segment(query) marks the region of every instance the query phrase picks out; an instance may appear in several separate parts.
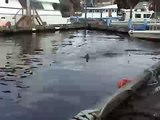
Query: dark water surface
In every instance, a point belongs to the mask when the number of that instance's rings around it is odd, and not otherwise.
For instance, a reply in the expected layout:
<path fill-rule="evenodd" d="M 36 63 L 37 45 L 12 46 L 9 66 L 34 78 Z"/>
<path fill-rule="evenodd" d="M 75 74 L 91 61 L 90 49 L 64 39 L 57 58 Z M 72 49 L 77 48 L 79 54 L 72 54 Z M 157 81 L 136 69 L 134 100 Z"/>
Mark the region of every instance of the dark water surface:
<path fill-rule="evenodd" d="M 105 32 L 87 31 L 72 31 L 68 32 L 59 32 L 46 34 L 19 35 L 0 38 L 0 49 L 1 53 L 0 62 L 0 67 L 4 67 L 8 61 L 13 65 L 22 64 L 22 57 L 23 55 L 31 57 L 38 58 L 39 61 L 34 60 L 33 67 L 33 74 L 25 78 L 17 78 L 16 81 L 0 81 L 0 120 L 67 120 L 76 114 L 81 110 L 83 110 L 93 106 L 103 98 L 112 94 L 117 88 L 117 82 L 119 79 L 126 78 L 132 79 L 145 69 L 159 61 L 160 57 L 160 43 L 155 43 L 147 41 L 131 39 L 127 35 L 113 34 Z M 84 56 L 89 53 L 89 60 L 87 63 Z M 35 50 L 40 51 L 40 54 L 35 52 Z M 20 83 L 22 87 L 18 87 Z M 36 62 L 40 63 L 38 66 Z"/>

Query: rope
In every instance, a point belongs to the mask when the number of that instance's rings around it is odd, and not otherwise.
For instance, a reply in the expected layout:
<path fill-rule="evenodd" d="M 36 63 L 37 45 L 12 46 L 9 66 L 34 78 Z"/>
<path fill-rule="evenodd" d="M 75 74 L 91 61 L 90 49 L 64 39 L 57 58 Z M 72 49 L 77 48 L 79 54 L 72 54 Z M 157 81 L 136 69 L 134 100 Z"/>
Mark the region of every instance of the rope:
<path fill-rule="evenodd" d="M 157 72 L 152 69 L 147 70 L 150 72 L 151 72 L 151 76 L 150 80 L 149 80 L 147 85 L 150 86 L 157 85 L 159 83 L 157 79 L 157 75 L 156 77 L 157 73 Z"/>
<path fill-rule="evenodd" d="M 99 111 L 97 109 L 95 110 L 89 110 L 81 111 L 78 115 L 74 116 L 72 120 L 91 120 L 92 116 L 93 118 L 97 118 L 96 112 Z"/>

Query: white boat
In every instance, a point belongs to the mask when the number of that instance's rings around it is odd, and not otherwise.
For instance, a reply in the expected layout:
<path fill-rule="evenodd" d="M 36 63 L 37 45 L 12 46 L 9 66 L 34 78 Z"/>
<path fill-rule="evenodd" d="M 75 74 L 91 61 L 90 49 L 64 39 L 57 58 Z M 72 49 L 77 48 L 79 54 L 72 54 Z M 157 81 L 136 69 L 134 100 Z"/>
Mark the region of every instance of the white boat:
<path fill-rule="evenodd" d="M 131 37 L 139 38 L 143 39 L 152 40 L 160 40 L 160 28 L 159 30 L 160 23 L 153 23 L 149 24 L 149 29 L 147 30 L 131 30 L 128 32 Z"/>
<path fill-rule="evenodd" d="M 70 17 L 72 22 L 73 21 L 79 22 L 79 20 L 81 20 L 85 19 L 85 14 L 86 16 L 86 18 L 90 20 L 101 19 L 111 18 L 115 18 L 119 17 L 117 15 L 118 8 L 117 4 L 113 4 L 115 5 L 109 5 L 101 7 L 91 7 L 83 8 L 85 9 L 81 12 L 83 13 L 78 13 L 82 15 L 78 16 L 72 16 Z"/>
<path fill-rule="evenodd" d="M 109 5 L 101 7 L 87 7 L 86 10 L 87 14 L 86 18 L 93 18 L 91 19 L 102 18 L 113 17 L 117 17 L 117 14 L 118 8 L 117 4 L 113 4 L 115 5 Z M 82 14 L 81 18 L 85 18 L 85 9 Z"/>
<path fill-rule="evenodd" d="M 41 20 L 45 25 L 62 24 L 68 24 L 68 22 L 69 18 L 63 18 L 61 14 L 60 10 L 58 10 L 54 8 L 54 4 L 57 5 L 61 4 L 60 3 L 59 0 L 30 0 L 31 6 L 31 8 L 35 9 Z M 26 8 L 26 0 L 0 0 L 0 22 L 6 21 L 11 23 L 12 27 L 13 26 L 21 19 L 23 12 L 27 12 L 22 9 L 25 8 Z M 31 15 L 35 14 L 32 11 L 31 10 Z"/>
<path fill-rule="evenodd" d="M 138 31 L 134 30 L 130 30 L 129 33 L 130 36 L 132 37 L 144 39 L 151 39 L 149 40 L 159 39 L 160 41 L 160 30 L 144 30 L 140 31 L 136 30 Z"/>
<path fill-rule="evenodd" d="M 119 21 L 114 21 L 110 24 L 112 25 L 115 26 L 113 25 L 118 26 L 116 25 L 124 26 L 128 26 L 130 20 L 131 21 L 132 21 L 132 24 L 140 24 L 144 23 L 144 21 L 148 22 L 151 21 L 153 14 L 154 16 L 154 12 L 153 10 L 149 10 L 149 3 L 147 2 L 141 2 L 136 5 L 139 7 L 134 7 L 136 8 L 132 9 L 132 18 L 130 19 L 130 9 L 121 9 L 121 11 L 120 12 L 122 17 L 121 18 Z"/>
<path fill-rule="evenodd" d="M 132 21 L 137 22 L 144 22 L 144 20 L 145 20 L 149 21 L 152 16 L 154 12 L 153 10 L 150 11 L 147 7 L 145 10 L 142 8 L 140 9 L 132 9 Z M 130 18 L 130 9 L 123 9 L 121 10 L 122 16 L 122 17 L 121 21 L 128 22 L 128 21 Z"/>

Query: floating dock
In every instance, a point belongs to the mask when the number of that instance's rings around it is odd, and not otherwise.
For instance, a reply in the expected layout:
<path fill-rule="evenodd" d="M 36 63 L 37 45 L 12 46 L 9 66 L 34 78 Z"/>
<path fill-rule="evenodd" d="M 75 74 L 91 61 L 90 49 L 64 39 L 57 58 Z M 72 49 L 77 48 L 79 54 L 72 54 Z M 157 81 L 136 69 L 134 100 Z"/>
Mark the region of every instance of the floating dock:
<path fill-rule="evenodd" d="M 12 34 L 27 33 L 38 33 L 42 32 L 40 33 L 47 32 L 53 32 L 61 30 L 72 30 L 87 29 L 88 27 L 88 25 L 86 24 L 82 24 L 79 23 L 75 24 L 71 24 L 59 25 L 55 25 L 44 27 L 43 26 L 28 28 L 13 28 L 15 27 L 7 28 L 1 28 L 0 31 L 0 35 L 7 35 Z"/>
<path fill-rule="evenodd" d="M 115 24 L 117 25 L 111 24 L 113 25 L 107 26 L 107 24 L 105 22 L 101 21 L 89 21 L 91 22 L 83 23 L 79 23 L 81 22 L 77 23 L 69 24 L 56 25 L 44 26 L 46 27 L 42 26 L 39 26 L 27 28 L 17 28 L 13 26 L 14 27 L 6 28 L 1 28 L 0 31 L 0 35 L 16 34 L 21 33 L 33 33 L 48 32 L 52 32 L 64 30 L 80 30 L 84 29 L 85 31 L 85 29 L 92 30 L 96 30 L 109 31 L 113 32 L 128 33 L 129 30 L 128 25 L 119 25 Z"/>

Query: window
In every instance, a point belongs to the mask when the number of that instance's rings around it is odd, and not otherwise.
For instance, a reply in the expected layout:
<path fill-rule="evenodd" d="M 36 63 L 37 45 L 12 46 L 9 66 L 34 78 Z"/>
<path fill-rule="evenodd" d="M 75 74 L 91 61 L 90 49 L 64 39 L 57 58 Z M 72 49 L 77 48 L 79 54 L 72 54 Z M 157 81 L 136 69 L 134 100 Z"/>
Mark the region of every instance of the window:
<path fill-rule="evenodd" d="M 5 19 L 5 17 L 1 17 L 1 19 Z"/>
<path fill-rule="evenodd" d="M 95 11 L 96 10 L 92 10 L 93 14 Z"/>
<path fill-rule="evenodd" d="M 92 10 L 88 10 L 88 12 L 92 13 Z"/>
<path fill-rule="evenodd" d="M 95 12 L 101 12 L 99 10 L 95 10 Z"/>
<path fill-rule="evenodd" d="M 42 3 L 37 1 L 31 1 L 31 7 L 37 9 L 44 9 Z"/>
<path fill-rule="evenodd" d="M 6 1 L 4 2 L 8 4 L 9 2 L 9 0 L 4 0 Z"/>
<path fill-rule="evenodd" d="M 135 18 L 141 18 L 141 14 L 135 14 Z"/>
<path fill-rule="evenodd" d="M 149 14 L 144 14 L 143 17 L 146 18 L 150 18 L 151 15 Z"/>

